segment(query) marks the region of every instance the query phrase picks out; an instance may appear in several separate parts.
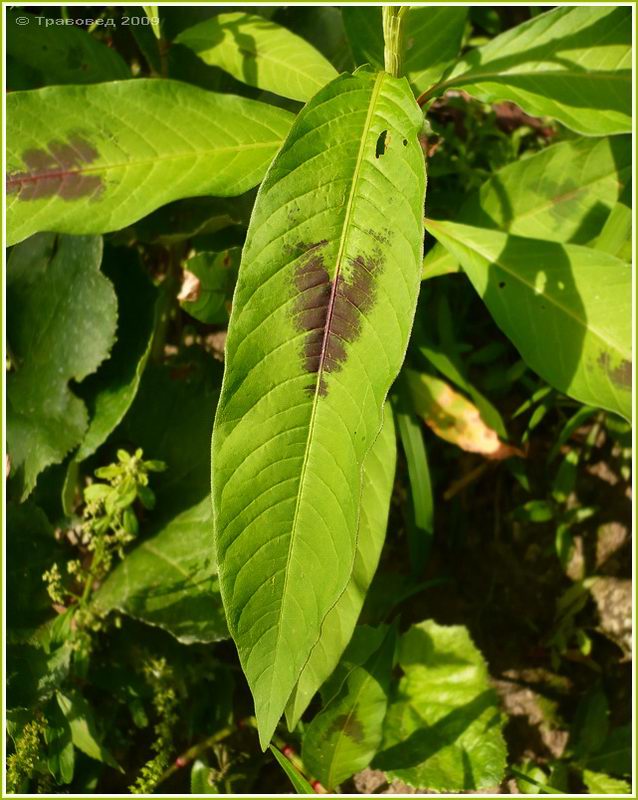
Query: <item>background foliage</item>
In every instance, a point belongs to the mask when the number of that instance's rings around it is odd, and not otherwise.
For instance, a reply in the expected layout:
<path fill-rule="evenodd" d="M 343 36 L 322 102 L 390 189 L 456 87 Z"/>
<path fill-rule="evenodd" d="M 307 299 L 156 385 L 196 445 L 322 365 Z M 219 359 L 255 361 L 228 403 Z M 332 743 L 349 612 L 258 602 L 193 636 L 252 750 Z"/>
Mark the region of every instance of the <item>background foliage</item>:
<path fill-rule="evenodd" d="M 287 231 L 296 220 L 277 216 L 281 178 L 301 159 L 293 145 L 307 121 L 323 179 L 343 180 L 347 166 L 331 153 L 354 123 L 340 105 L 343 85 L 368 92 L 370 72 L 334 81 L 341 72 L 385 64 L 381 8 L 31 7 L 7 11 L 7 189 L 7 784 L 9 791 L 40 793 L 372 791 L 376 790 L 628 793 L 630 776 L 631 614 L 630 522 L 631 516 L 631 14 L 627 7 L 415 7 L 405 17 L 403 70 L 408 83 L 387 84 L 388 98 L 404 110 L 405 157 L 426 161 L 428 178 L 421 288 L 404 368 L 390 390 L 381 434 L 364 458 L 358 545 L 347 590 L 323 621 L 324 633 L 294 685 L 281 690 L 285 719 L 262 752 L 252 698 L 227 625 L 211 532 L 210 438 L 221 389 L 226 334 L 241 257 L 257 265 L 267 231 Z M 409 197 L 398 168 L 398 146 L 375 131 L 370 163 L 383 165 L 395 186 L 373 185 L 375 198 Z M 312 164 L 296 187 L 325 205 Z M 230 350 L 234 354 L 261 321 L 246 314 Z M 240 285 L 234 304 L 247 307 L 250 284 Z M 233 452 L 240 468 L 255 444 Z M 383 347 L 402 350 L 387 327 Z M 412 237 L 409 215 L 401 214 L 402 233 Z M 284 143 L 256 203 L 257 189 Z M 410 308 L 401 311 L 407 342 Z M 283 329 L 272 324 L 272 345 Z"/>

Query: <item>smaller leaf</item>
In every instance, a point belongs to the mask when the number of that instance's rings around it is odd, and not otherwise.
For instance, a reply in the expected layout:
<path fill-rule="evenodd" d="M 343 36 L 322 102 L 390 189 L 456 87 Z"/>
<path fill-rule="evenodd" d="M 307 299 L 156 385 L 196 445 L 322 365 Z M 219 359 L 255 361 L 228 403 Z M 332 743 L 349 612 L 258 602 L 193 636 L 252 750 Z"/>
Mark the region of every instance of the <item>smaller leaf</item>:
<path fill-rule="evenodd" d="M 345 678 L 336 695 L 326 703 L 325 707 L 306 728 L 303 741 L 302 759 L 310 771 L 328 788 L 333 788 L 369 764 L 381 743 L 383 722 L 387 707 L 388 695 L 396 641 L 395 627 L 374 629 L 362 625 L 356 630 L 350 645 L 344 654 L 339 672 L 345 673 Z M 370 643 L 378 645 L 365 662 L 352 664 L 351 655 Z"/>
<path fill-rule="evenodd" d="M 422 429 L 417 417 L 412 413 L 400 408 L 397 412 L 397 425 L 408 468 L 412 513 L 409 518 L 408 531 L 408 543 L 412 573 L 419 576 L 422 572 L 428 556 L 434 529 L 434 502 L 429 468 Z"/>
<path fill-rule="evenodd" d="M 104 262 L 104 272 L 113 283 L 118 299 L 117 339 L 109 358 L 98 371 L 84 382 L 79 392 L 87 404 L 90 416 L 89 425 L 74 459 L 77 463 L 92 455 L 121 421 L 134 399 L 150 352 L 154 326 L 156 291 L 141 269 L 137 256 L 130 249 L 116 248 L 106 248 Z"/>
<path fill-rule="evenodd" d="M 277 747 L 270 745 L 270 749 L 279 764 L 288 777 L 297 794 L 315 794 L 314 790 L 310 784 L 293 765 L 288 758 L 281 753 Z"/>
<path fill-rule="evenodd" d="M 602 772 L 620 776 L 629 776 L 631 772 L 632 744 L 632 727 L 628 724 L 611 730 L 602 746 L 596 752 L 585 759 L 584 766 L 588 769 L 598 772 Z"/>
<path fill-rule="evenodd" d="M 73 780 L 75 759 L 71 728 L 67 719 L 57 706 L 51 704 L 47 710 L 47 723 L 44 734 L 47 746 L 47 765 L 51 774 L 58 783 L 69 784 Z"/>
<path fill-rule="evenodd" d="M 613 207 L 595 243 L 595 248 L 618 257 L 630 263 L 632 255 L 632 216 L 631 203 L 618 202 Z"/>
<path fill-rule="evenodd" d="M 38 72 L 37 85 L 58 84 L 87 84 L 131 78 L 130 69 L 116 50 L 101 42 L 79 26 L 73 25 L 56 26 L 54 30 L 47 25 L 43 14 L 36 16 L 26 12 L 23 8 L 12 7 L 7 14 L 7 54 Z M 8 69 L 7 76 L 11 89 L 22 88 L 13 84 L 12 72 Z M 27 20 L 27 24 L 17 22 L 17 18 Z"/>
<path fill-rule="evenodd" d="M 190 794 L 220 794 L 219 788 L 215 785 L 215 771 L 206 764 L 201 759 L 196 759 L 193 763 L 190 776 Z"/>
<path fill-rule="evenodd" d="M 62 693 L 59 689 L 56 693 L 58 705 L 69 723 L 73 744 L 80 750 L 91 758 L 106 764 L 123 772 L 112 756 L 102 744 L 98 735 L 92 710 L 86 700 L 76 691 Z"/>
<path fill-rule="evenodd" d="M 100 271 L 102 256 L 102 238 L 92 236 L 76 237 L 45 234 L 32 238 L 12 250 L 7 267 L 7 338 L 17 365 L 7 376 L 7 449 L 11 459 L 11 482 L 22 500 L 30 493 L 40 472 L 48 465 L 58 463 L 79 443 L 87 427 L 87 410 L 84 403 L 69 389 L 69 381 L 81 381 L 93 372 L 106 359 L 113 344 L 117 317 L 117 304 L 112 284 Z"/>
<path fill-rule="evenodd" d="M 220 595 L 213 549 L 210 545 L 212 525 L 212 510 L 210 500 L 207 496 L 197 505 L 160 525 L 142 542 L 134 548 L 106 579 L 94 596 L 94 608 L 98 613 L 105 614 L 113 610 L 118 610 L 132 617 L 167 630 L 180 641 L 186 644 L 217 641 L 228 636 Z"/>
<path fill-rule="evenodd" d="M 206 324 L 224 324 L 228 322 L 232 290 L 241 258 L 241 248 L 235 248 L 219 253 L 201 252 L 184 262 L 184 276 L 180 293 L 178 299 L 182 308 L 192 317 Z"/>
<path fill-rule="evenodd" d="M 611 218 L 616 207 L 626 208 L 631 203 L 628 197 L 624 206 L 620 202 L 630 189 L 632 156 L 631 140 L 627 135 L 601 138 L 577 138 L 557 143 L 525 158 L 516 160 L 500 169 L 487 179 L 479 189 L 469 194 L 455 217 L 455 221 L 516 235 L 559 242 L 590 245 L 597 240 L 596 247 L 619 257 L 623 251 L 616 252 L 613 245 L 616 228 Z M 458 260 L 440 242 L 429 251 L 424 261 L 423 279 L 459 269 Z M 622 237 L 623 231 L 621 225 L 617 232 Z M 609 237 L 602 234 L 607 228 Z"/>
<path fill-rule="evenodd" d="M 531 500 L 520 506 L 515 510 L 513 515 L 515 519 L 523 522 L 542 523 L 553 519 L 555 511 L 551 503 L 543 500 Z"/>
<path fill-rule="evenodd" d="M 629 7 L 581 7 L 555 8 L 507 31 L 464 56 L 434 92 L 440 92 L 448 88 L 461 88 L 485 102 L 512 100 L 531 115 L 554 117 L 571 129 L 590 136 L 631 132 L 631 20 Z"/>
<path fill-rule="evenodd" d="M 28 501 L 19 505 L 8 503 L 5 511 L 7 528 L 6 537 L 6 567 L 5 580 L 7 627 L 13 633 L 17 630 L 28 631 L 36 628 L 51 616 L 51 601 L 41 576 L 60 557 L 60 546 L 55 540 L 53 527 L 42 510 Z"/>
<path fill-rule="evenodd" d="M 577 708 L 570 741 L 571 748 L 577 758 L 584 758 L 600 749 L 604 744 L 609 732 L 609 704 L 602 688 L 598 688 L 587 694 L 579 704 Z"/>
<path fill-rule="evenodd" d="M 509 235 L 505 233 L 462 224 L 427 220 L 427 227 L 458 259 L 497 323 L 519 351 L 527 364 L 550 384 L 580 401 L 616 412 L 627 419 L 631 419 L 631 267 L 615 257 L 588 247 Z"/>
<path fill-rule="evenodd" d="M 296 100 L 307 101 L 320 89 L 338 75 L 328 60 L 304 40 L 281 26 L 256 14 L 240 12 L 218 14 L 182 32 L 175 38 L 175 43 L 185 45 L 195 52 L 206 64 L 219 67 L 246 84 Z"/>
<path fill-rule="evenodd" d="M 519 792 L 523 794 L 562 794 L 562 791 L 548 784 L 548 775 L 538 766 L 530 763 L 520 765 L 520 768 L 511 767 L 510 772 L 514 775 Z"/>
<path fill-rule="evenodd" d="M 631 790 L 630 784 L 626 781 L 614 778 L 604 773 L 596 772 L 585 769 L 582 774 L 583 781 L 592 795 L 603 794 L 630 794 Z"/>
<path fill-rule="evenodd" d="M 159 9 L 158 5 L 144 5 L 143 8 L 150 22 L 155 37 L 159 40 L 161 39 L 161 34 L 159 14 Z"/>
<path fill-rule="evenodd" d="M 415 411 L 439 437 L 467 451 L 481 454 L 488 458 L 499 460 L 522 454 L 520 450 L 502 442 L 495 431 L 485 424 L 476 406 L 455 390 L 447 383 L 430 375 L 407 370 L 406 377 Z"/>
<path fill-rule="evenodd" d="M 404 673 L 395 699 L 391 704 L 385 721 L 383 749 L 375 758 L 373 766 L 410 785 L 438 792 L 460 792 L 498 785 L 502 779 L 506 762 L 506 749 L 502 733 L 503 720 L 500 715 L 496 694 L 490 687 L 486 663 L 465 628 L 460 626 L 440 626 L 431 620 L 413 626 L 401 638 L 399 645 L 399 663 Z"/>

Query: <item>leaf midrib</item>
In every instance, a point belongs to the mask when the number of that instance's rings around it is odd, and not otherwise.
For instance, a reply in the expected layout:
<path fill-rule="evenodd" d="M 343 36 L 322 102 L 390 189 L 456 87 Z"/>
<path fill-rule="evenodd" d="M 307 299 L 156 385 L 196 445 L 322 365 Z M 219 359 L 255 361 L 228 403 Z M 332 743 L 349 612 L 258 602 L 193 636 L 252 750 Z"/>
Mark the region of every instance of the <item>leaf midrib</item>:
<path fill-rule="evenodd" d="M 44 172 L 33 175 L 28 173 L 19 178 L 7 178 L 7 186 L 18 186 L 28 183 L 35 183 L 41 180 L 50 180 L 75 175 L 98 174 L 115 170 L 142 166 L 153 165 L 159 162 L 175 161 L 181 159 L 206 157 L 220 153 L 237 152 L 262 148 L 280 147 L 282 139 L 270 142 L 263 142 L 190 151 L 170 154 L 149 159 L 132 160 L 120 163 L 95 165 L 85 168 Z"/>
<path fill-rule="evenodd" d="M 621 75 L 617 74 L 619 70 L 575 71 L 566 69 L 548 70 L 530 70 L 518 72 L 513 72 L 505 70 L 496 72 L 472 72 L 471 69 L 467 72 L 436 85 L 425 93 L 425 100 L 448 89 L 457 86 L 477 85 L 484 82 L 493 81 L 497 83 L 505 83 L 512 78 L 534 78 L 552 76 L 574 78 L 581 78 L 587 80 L 597 79 L 602 80 L 609 80 L 631 84 L 631 70 L 627 70 L 628 75 Z"/>
<path fill-rule="evenodd" d="M 276 671 L 274 667 L 279 659 L 279 643 L 281 634 L 283 610 L 286 603 L 288 579 L 290 570 L 290 564 L 294 545 L 299 513 L 315 423 L 319 397 L 319 388 L 323 373 L 323 357 L 317 374 L 315 392 L 313 399 L 312 408 L 299 483 L 284 574 L 284 583 L 282 593 L 282 599 L 276 624 L 276 638 L 274 648 L 274 662 L 271 674 L 271 688 L 272 678 Z M 337 284 L 346 243 L 349 234 L 361 168 L 364 160 L 364 149 L 370 128 L 373 115 L 385 76 L 384 71 L 377 74 L 370 100 L 367 115 L 362 132 L 360 145 L 354 170 L 350 192 L 346 206 L 339 247 L 335 261 L 336 266 L 333 278 L 333 291 Z M 329 329 L 329 319 L 327 319 L 324 334 L 324 341 Z"/>

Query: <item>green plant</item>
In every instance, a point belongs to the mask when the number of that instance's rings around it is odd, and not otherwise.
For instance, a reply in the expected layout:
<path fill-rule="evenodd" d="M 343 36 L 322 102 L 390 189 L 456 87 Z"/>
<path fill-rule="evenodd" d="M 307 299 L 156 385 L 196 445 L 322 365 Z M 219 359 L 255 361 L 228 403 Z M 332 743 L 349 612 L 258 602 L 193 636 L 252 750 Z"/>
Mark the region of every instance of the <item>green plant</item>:
<path fill-rule="evenodd" d="M 490 680 L 518 670 L 534 642 L 547 673 L 567 673 L 581 702 L 599 679 L 625 687 L 624 659 L 600 642 L 588 600 L 598 575 L 627 580 L 621 528 L 627 519 L 631 458 L 631 13 L 625 6 L 487 9 L 479 6 L 180 8 L 161 6 L 95 8 L 89 21 L 75 8 L 8 12 L 7 292 L 8 784 L 14 791 L 250 793 L 255 787 L 302 793 L 359 789 L 369 767 L 420 790 L 455 792 L 490 789 L 515 778 L 521 791 L 617 788 L 629 771 L 582 737 L 593 720 L 570 723 L 571 748 L 564 757 L 521 754 Z M 591 526 L 618 525 L 611 545 Z M 616 710 L 612 734 L 628 722 Z M 501 657 L 504 639 L 518 651 Z"/>

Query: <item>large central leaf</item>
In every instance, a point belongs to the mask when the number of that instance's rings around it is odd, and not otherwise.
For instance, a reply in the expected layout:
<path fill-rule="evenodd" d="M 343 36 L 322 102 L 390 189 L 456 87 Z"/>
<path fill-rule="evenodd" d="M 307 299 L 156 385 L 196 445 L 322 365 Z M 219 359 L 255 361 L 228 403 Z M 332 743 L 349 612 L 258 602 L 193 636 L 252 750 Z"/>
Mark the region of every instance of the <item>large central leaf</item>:
<path fill-rule="evenodd" d="M 266 746 L 320 633 L 322 621 L 340 597 L 352 573 L 357 540 L 362 463 L 381 429 L 383 401 L 404 357 L 415 308 L 419 282 L 425 176 L 422 153 L 417 138 L 422 119 L 405 80 L 362 72 L 341 76 L 320 91 L 302 111 L 261 187 L 246 241 L 229 328 L 224 382 L 213 435 L 213 491 L 218 566 L 229 627 L 254 696 L 262 746 Z"/>

